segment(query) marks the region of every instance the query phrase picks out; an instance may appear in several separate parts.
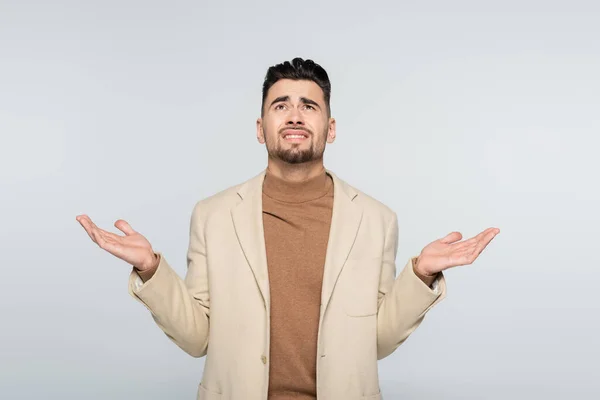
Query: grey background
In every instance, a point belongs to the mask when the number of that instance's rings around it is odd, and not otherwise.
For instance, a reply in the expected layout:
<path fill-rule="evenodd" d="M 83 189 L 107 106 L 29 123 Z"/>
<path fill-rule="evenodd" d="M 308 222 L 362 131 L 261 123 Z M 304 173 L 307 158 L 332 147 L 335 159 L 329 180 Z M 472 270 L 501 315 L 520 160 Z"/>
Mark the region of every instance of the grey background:
<path fill-rule="evenodd" d="M 95 246 L 74 218 L 87 212 L 99 226 L 117 232 L 113 221 L 122 217 L 151 241 L 184 276 L 190 213 L 195 201 L 256 175 L 266 164 L 266 151 L 256 142 L 254 124 L 259 115 L 261 82 L 269 65 L 299 56 L 313 59 L 326 68 L 332 81 L 332 111 L 338 122 L 338 140 L 326 150 L 326 166 L 355 186 L 388 204 L 398 213 L 400 228 L 398 267 L 429 242 L 457 229 L 467 238 L 492 225 L 503 231 L 473 265 L 447 270 L 448 298 L 431 311 L 422 325 L 399 350 L 380 363 L 381 384 L 385 399 L 599 399 L 598 360 L 599 201 L 600 7 L 597 2 L 444 1 L 379 3 L 320 2 L 66 1 L 1 1 L 0 6 L 0 315 L 0 399 L 193 399 L 204 362 L 185 355 L 154 325 L 146 309 L 126 294 L 129 266 Z"/>

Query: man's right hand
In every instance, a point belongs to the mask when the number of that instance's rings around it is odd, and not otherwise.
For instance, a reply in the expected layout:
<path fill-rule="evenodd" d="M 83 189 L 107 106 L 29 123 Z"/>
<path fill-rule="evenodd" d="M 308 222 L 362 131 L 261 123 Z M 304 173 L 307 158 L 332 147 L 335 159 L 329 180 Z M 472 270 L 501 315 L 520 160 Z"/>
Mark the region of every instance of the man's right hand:
<path fill-rule="evenodd" d="M 159 258 L 153 250 L 151 245 L 145 237 L 132 229 L 130 225 L 125 221 L 121 219 L 117 220 L 114 225 L 126 235 L 122 236 L 101 229 L 96 226 L 87 215 L 79 215 L 75 218 L 83 227 L 92 240 L 101 248 L 130 264 L 140 272 L 152 273 L 158 266 Z"/>

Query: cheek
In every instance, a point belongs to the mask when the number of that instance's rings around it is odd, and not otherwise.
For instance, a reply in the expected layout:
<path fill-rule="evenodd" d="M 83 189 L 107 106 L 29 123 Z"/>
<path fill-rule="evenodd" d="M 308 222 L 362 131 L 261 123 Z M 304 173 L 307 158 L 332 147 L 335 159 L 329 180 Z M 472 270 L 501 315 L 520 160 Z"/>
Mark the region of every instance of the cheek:
<path fill-rule="evenodd" d="M 311 121 L 307 121 L 307 126 L 312 130 L 316 137 L 320 138 L 327 135 L 328 133 L 328 121 L 320 118 L 315 118 L 315 119 Z"/>
<path fill-rule="evenodd" d="M 264 139 L 267 144 L 274 145 L 278 142 L 279 138 L 277 133 L 278 131 L 276 126 L 266 126 L 268 127 L 264 127 L 263 133 L 264 137 Z"/>
<path fill-rule="evenodd" d="M 307 123 L 313 126 L 312 127 L 312 128 L 320 131 L 327 129 L 328 123 L 328 118 L 324 118 L 320 115 L 318 116 L 314 115 L 316 116 L 312 116 L 312 118 L 307 118 Z"/>
<path fill-rule="evenodd" d="M 282 126 L 282 122 L 275 118 L 269 118 L 269 120 L 263 122 L 263 131 L 266 137 L 273 137 L 277 135 L 277 133 Z"/>

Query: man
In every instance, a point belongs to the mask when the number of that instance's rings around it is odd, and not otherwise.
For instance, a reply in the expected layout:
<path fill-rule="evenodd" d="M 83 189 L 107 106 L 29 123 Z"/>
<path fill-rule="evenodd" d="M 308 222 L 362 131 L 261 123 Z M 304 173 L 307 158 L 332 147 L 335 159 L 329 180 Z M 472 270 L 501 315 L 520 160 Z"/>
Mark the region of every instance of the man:
<path fill-rule="evenodd" d="M 376 361 L 389 355 L 419 326 L 427 311 L 444 298 L 446 291 L 443 269 L 472 263 L 500 230 L 491 227 L 473 238 L 460 242 L 462 235 L 456 231 L 427 245 L 418 256 L 410 258 L 397 278 L 395 262 L 398 237 L 397 215 L 384 205 L 349 185 L 323 166 L 325 145 L 336 140 L 336 121 L 330 114 L 330 83 L 326 71 L 313 61 L 298 58 L 269 68 L 264 81 L 261 116 L 257 121 L 257 140 L 268 148 L 268 168 L 253 178 L 196 203 L 192 213 L 186 279 L 179 278 L 161 252 L 155 252 L 149 242 L 122 219 L 114 225 L 126 235 L 121 236 L 99 229 L 85 214 L 76 217 L 97 245 L 133 266 L 128 291 L 149 309 L 156 323 L 175 344 L 194 357 L 207 356 L 197 398 L 247 400 L 317 399 L 322 400 L 381 399 Z"/>

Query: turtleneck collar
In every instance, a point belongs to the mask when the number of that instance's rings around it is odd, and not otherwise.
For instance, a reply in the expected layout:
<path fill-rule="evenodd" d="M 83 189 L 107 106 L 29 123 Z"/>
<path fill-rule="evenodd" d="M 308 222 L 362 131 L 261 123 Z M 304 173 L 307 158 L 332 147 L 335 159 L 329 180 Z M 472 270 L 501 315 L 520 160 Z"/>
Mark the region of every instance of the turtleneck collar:
<path fill-rule="evenodd" d="M 327 173 L 325 169 L 319 175 L 300 182 L 291 182 L 275 176 L 267 169 L 262 188 L 264 194 L 276 200 L 291 203 L 301 203 L 317 199 L 326 195 L 333 184 L 332 179 Z"/>

